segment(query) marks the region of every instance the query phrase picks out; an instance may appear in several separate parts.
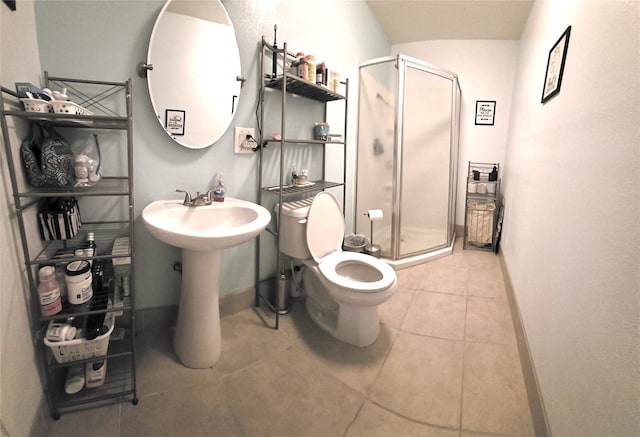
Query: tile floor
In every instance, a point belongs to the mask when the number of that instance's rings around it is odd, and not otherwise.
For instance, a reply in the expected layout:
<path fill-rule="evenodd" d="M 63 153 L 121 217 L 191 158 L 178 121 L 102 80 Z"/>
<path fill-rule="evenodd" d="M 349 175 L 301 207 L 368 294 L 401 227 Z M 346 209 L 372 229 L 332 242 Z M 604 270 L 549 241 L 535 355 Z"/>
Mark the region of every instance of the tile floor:
<path fill-rule="evenodd" d="M 378 340 L 368 348 L 357 348 L 338 342 L 315 326 L 306 314 L 303 302 L 295 300 L 292 312 L 281 318 L 281 329 L 276 331 L 265 326 L 252 308 L 222 319 L 223 350 L 221 359 L 213 368 L 202 370 L 187 369 L 179 364 L 172 350 L 170 331 L 141 333 L 138 337 L 138 391 L 140 402 L 134 407 L 130 402 L 65 414 L 56 422 L 50 420 L 50 436 L 229 436 L 381 436 L 423 436 L 472 437 L 489 435 L 534 436 L 511 319 L 498 259 L 492 253 L 464 250 L 457 244 L 453 255 L 425 264 L 399 271 L 399 288 L 393 297 L 379 308 L 383 327 Z"/>

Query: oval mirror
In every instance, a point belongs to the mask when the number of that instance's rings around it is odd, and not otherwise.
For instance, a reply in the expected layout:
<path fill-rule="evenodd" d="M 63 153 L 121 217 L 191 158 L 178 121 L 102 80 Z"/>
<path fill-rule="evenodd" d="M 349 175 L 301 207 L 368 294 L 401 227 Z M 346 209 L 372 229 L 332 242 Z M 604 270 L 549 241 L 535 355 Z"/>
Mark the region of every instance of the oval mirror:
<path fill-rule="evenodd" d="M 241 73 L 239 52 L 233 26 L 223 5 L 217 0 L 168 0 L 158 16 L 151 35 L 146 66 L 150 98 L 157 118 L 166 133 L 178 143 L 186 147 L 197 149 L 208 147 L 217 141 L 230 125 L 238 103 L 241 84 L 240 77 Z"/>

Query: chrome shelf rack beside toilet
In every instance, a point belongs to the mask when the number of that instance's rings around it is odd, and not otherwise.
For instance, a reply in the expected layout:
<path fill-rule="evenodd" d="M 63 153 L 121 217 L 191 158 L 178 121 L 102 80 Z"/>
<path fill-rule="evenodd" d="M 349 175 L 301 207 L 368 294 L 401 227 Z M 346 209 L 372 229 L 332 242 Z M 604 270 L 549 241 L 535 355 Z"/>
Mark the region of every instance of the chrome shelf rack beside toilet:
<path fill-rule="evenodd" d="M 129 399 L 134 405 L 138 403 L 135 370 L 135 284 L 133 162 L 133 133 L 132 86 L 130 78 L 123 82 L 94 81 L 50 76 L 45 70 L 43 86 L 55 92 L 67 89 L 70 100 L 89 111 L 78 113 L 27 112 L 19 99 L 23 95 L 2 86 L 0 96 L 1 126 L 13 197 L 13 208 L 19 230 L 32 305 L 30 317 L 35 345 L 39 345 L 42 359 L 44 392 L 52 417 L 57 420 L 63 412 Z M 29 132 L 28 126 L 37 123 L 58 129 L 72 144 L 95 132 L 109 140 L 109 144 L 116 144 L 119 164 L 107 160 L 105 167 L 114 173 L 105 175 L 93 186 L 64 189 L 32 188 L 21 170 L 20 147 L 16 142 L 16 132 Z M 92 298 L 93 307 L 77 307 L 63 302 L 62 311 L 52 316 L 42 316 L 39 311 L 37 289 L 39 268 L 46 265 L 54 265 L 61 268 L 66 264 L 78 260 L 100 263 L 104 270 L 104 287 Z M 37 238 L 38 211 L 40 204 L 50 198 L 77 198 L 82 210 L 82 222 L 73 239 L 44 241 Z M 100 340 L 106 342 L 106 355 L 90 356 L 102 352 L 88 352 L 89 347 L 99 350 L 98 345 L 87 339 L 63 341 L 51 348 L 44 344 L 47 328 L 51 321 L 61 321 L 99 314 L 113 315 L 110 335 Z M 64 389 L 66 375 L 71 366 L 82 365 L 103 359 L 107 360 L 106 378 L 101 386 L 90 388 L 84 387 L 76 394 L 67 394 Z M 72 250 L 85 244 L 89 232 L 94 234 L 98 252 L 91 256 L 77 255 Z M 119 213 L 112 212 L 108 221 L 99 213 L 92 214 L 94 206 L 105 203 L 116 206 Z M 116 238 L 128 237 L 128 247 L 113 253 Z M 85 342 L 83 347 L 77 346 L 78 341 Z M 68 355 L 75 358 L 68 361 Z"/>
<path fill-rule="evenodd" d="M 272 210 L 277 206 L 276 215 L 282 216 L 282 202 L 313 196 L 321 191 L 330 190 L 341 197 L 344 212 L 347 152 L 346 144 L 349 79 L 341 80 L 337 90 L 302 79 L 291 71 L 291 64 L 297 60 L 295 53 L 289 51 L 286 42 L 280 46 L 269 44 L 263 36 L 262 40 L 258 121 L 259 142 L 261 146 L 255 150 L 259 154 L 258 177 L 258 199 L 260 204 Z M 275 329 L 279 328 L 279 315 L 286 312 L 279 291 L 279 278 L 289 277 L 288 266 L 280 252 L 279 225 L 278 220 L 272 220 L 272 224 L 267 229 L 266 235 L 259 235 L 256 254 L 256 283 L 255 308 L 261 318 Z M 323 106 L 323 122 L 327 122 L 327 105 L 342 105 L 338 110 L 343 110 L 343 133 L 341 137 L 330 136 L 326 141 L 308 138 L 292 138 L 286 120 L 292 116 L 288 99 L 292 97 L 296 99 L 300 97 Z M 296 149 L 301 147 L 321 147 L 323 159 L 318 163 L 320 176 L 304 185 L 291 184 L 291 174 L 285 164 L 296 157 Z M 327 146 L 342 147 L 342 162 L 341 181 L 326 181 L 327 167 L 326 156 Z M 265 102 L 269 98 L 269 112 L 274 113 L 273 107 L 280 106 L 280 114 L 271 129 L 280 133 L 280 138 L 274 139 L 265 134 Z M 275 267 L 267 268 L 268 261 L 261 260 L 263 252 L 270 251 L 271 241 L 275 241 Z M 309 126 L 318 121 L 309 114 Z M 274 168 L 277 174 L 270 177 L 266 173 Z M 269 311 L 260 311 L 265 307 Z M 265 238 L 272 238 L 268 243 Z"/>
<path fill-rule="evenodd" d="M 465 189 L 466 194 L 465 205 L 464 249 L 471 249 L 497 252 L 499 240 L 500 220 L 502 204 L 500 163 L 493 163 L 468 162 L 468 168 Z"/>

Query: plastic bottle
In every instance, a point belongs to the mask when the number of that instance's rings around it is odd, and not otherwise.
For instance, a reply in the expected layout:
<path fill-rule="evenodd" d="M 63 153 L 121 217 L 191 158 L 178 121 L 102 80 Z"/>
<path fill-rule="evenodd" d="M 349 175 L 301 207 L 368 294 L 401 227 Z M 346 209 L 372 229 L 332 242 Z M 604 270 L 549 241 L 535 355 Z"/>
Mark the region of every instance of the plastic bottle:
<path fill-rule="evenodd" d="M 95 242 L 95 236 L 94 232 L 88 232 L 87 235 L 87 242 L 85 243 L 85 247 L 84 252 L 85 256 L 94 256 L 96 251 L 97 246 Z"/>
<path fill-rule="evenodd" d="M 327 71 L 326 67 L 324 62 L 317 64 L 316 71 L 316 84 L 321 85 L 326 85 L 327 83 L 326 75 Z"/>
<path fill-rule="evenodd" d="M 93 388 L 99 386 L 103 384 L 105 380 L 107 364 L 107 360 L 105 359 L 86 363 L 85 373 L 86 385 L 87 388 Z"/>
<path fill-rule="evenodd" d="M 69 99 L 67 95 L 67 89 L 65 86 L 61 92 L 56 90 L 57 91 L 52 91 L 52 95 L 55 100 L 58 101 L 68 101 Z"/>
<path fill-rule="evenodd" d="M 95 236 L 94 232 L 88 232 L 87 236 L 87 240 L 84 246 L 84 256 L 89 257 L 95 256 L 96 252 L 97 246 L 95 242 Z M 93 261 L 91 259 L 90 261 L 90 265 L 93 265 Z"/>
<path fill-rule="evenodd" d="M 306 61 L 304 53 L 300 52 L 299 51 L 296 55 L 297 59 L 298 57 L 297 70 L 297 76 L 303 79 L 308 80 L 308 78 L 309 70 L 307 61 Z"/>
<path fill-rule="evenodd" d="M 298 71 L 299 59 L 297 58 L 291 62 L 288 67 L 287 72 L 296 76 L 298 75 Z"/>
<path fill-rule="evenodd" d="M 46 334 L 46 339 L 51 342 L 56 341 L 65 341 L 72 340 L 75 336 L 77 332 L 77 328 L 69 324 L 63 323 L 53 323 L 53 320 L 49 325 Z"/>
<path fill-rule="evenodd" d="M 491 181 L 497 181 L 498 175 L 497 167 L 494 165 L 492 170 L 489 174 L 488 180 Z"/>
<path fill-rule="evenodd" d="M 307 55 L 306 54 L 305 59 L 308 65 L 308 76 L 307 80 L 313 83 L 317 82 L 316 81 L 316 64 L 315 57 L 312 55 Z"/>
<path fill-rule="evenodd" d="M 85 364 L 77 364 L 79 365 L 74 365 L 68 368 L 66 377 L 64 390 L 68 394 L 74 394 L 80 391 L 84 387 L 85 383 Z"/>
<path fill-rule="evenodd" d="M 54 315 L 58 313 L 62 310 L 62 304 L 61 300 L 60 287 L 55 275 L 55 268 L 51 266 L 44 266 L 39 271 L 39 284 L 37 290 L 39 297 L 41 312 L 42 316 L 46 317 Z"/>
<path fill-rule="evenodd" d="M 97 260 L 93 269 L 92 280 L 93 296 L 89 305 L 89 311 L 103 311 L 107 309 L 108 303 L 108 289 L 105 285 L 104 280 L 104 268 L 101 261 Z M 89 314 L 86 319 L 85 336 L 86 340 L 92 340 L 108 331 L 108 327 L 105 327 L 104 324 L 106 313 L 101 312 Z"/>
<path fill-rule="evenodd" d="M 330 88 L 334 93 L 338 93 L 340 82 L 340 76 L 338 72 L 332 72 L 331 75 L 331 79 Z"/>
<path fill-rule="evenodd" d="M 213 201 L 218 202 L 224 202 L 224 200 L 226 189 L 223 179 L 223 173 L 220 173 L 217 180 L 216 186 L 214 187 L 213 196 Z"/>

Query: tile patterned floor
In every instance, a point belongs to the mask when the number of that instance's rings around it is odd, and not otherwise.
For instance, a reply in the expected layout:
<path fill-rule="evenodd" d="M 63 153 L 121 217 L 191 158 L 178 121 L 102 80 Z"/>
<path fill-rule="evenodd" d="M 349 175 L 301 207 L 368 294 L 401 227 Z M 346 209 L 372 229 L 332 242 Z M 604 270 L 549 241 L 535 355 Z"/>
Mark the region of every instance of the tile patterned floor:
<path fill-rule="evenodd" d="M 194 370 L 180 366 L 172 350 L 170 331 L 139 334 L 138 342 L 138 368 L 139 404 L 133 407 L 130 402 L 66 414 L 58 421 L 50 421 L 50 436 L 218 436 L 347 436 L 420 436 L 473 437 L 490 435 L 511 436 L 534 436 L 507 300 L 497 257 L 487 252 L 463 251 L 457 243 L 454 255 L 398 272 L 400 287 L 393 297 L 379 309 L 383 326 L 378 340 L 367 348 L 357 348 L 339 342 L 316 327 L 306 314 L 303 302 L 294 300 L 293 311 L 281 319 L 281 330 L 268 329 L 252 309 L 222 319 L 223 352 L 220 360 L 212 369 Z"/>

